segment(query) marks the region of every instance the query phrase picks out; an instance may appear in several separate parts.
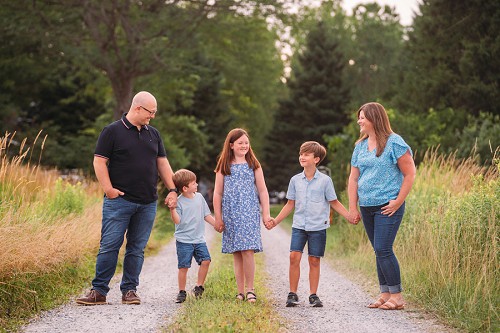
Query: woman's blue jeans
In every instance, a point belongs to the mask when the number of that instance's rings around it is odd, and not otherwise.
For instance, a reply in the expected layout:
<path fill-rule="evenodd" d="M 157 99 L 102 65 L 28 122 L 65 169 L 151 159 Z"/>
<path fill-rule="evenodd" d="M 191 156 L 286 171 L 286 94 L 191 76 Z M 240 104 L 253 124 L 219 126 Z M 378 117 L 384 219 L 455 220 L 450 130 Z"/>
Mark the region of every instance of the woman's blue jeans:
<path fill-rule="evenodd" d="M 381 208 L 388 204 L 378 206 L 360 207 L 363 223 L 368 237 L 374 250 L 376 257 L 376 263 L 380 289 L 380 293 L 398 293 L 402 291 L 400 269 L 398 261 L 393 251 L 393 245 L 404 214 L 405 207 L 404 203 L 392 216 L 382 214 Z"/>
<path fill-rule="evenodd" d="M 100 247 L 96 262 L 96 272 L 95 277 L 92 282 L 93 289 L 97 290 L 100 294 L 105 295 L 109 292 L 109 283 L 113 276 L 116 269 L 119 251 L 123 243 L 125 235 L 127 240 L 126 246 L 126 250 L 123 263 L 123 274 L 120 288 L 123 294 L 129 290 L 136 290 L 139 283 L 139 277 L 144 261 L 144 250 L 150 236 L 156 213 L 157 206 L 156 201 L 149 204 L 139 204 L 128 201 L 120 197 L 113 199 L 105 198 L 104 199 L 102 214 L 102 223 Z"/>

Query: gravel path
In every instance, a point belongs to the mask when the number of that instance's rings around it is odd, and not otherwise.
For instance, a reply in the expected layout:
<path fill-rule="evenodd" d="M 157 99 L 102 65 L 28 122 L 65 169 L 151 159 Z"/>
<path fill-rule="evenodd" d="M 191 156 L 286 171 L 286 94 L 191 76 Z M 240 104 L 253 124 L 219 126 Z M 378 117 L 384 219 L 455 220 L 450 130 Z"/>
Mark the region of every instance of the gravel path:
<path fill-rule="evenodd" d="M 266 270 L 270 277 L 268 286 L 272 293 L 270 297 L 278 313 L 283 317 L 287 327 L 284 331 L 295 332 L 343 332 L 347 333 L 368 332 L 454 332 L 448 328 L 439 325 L 433 320 L 427 319 L 420 313 L 414 310 L 394 311 L 371 310 L 365 307 L 371 299 L 360 287 L 333 270 L 327 262 L 323 261 L 318 295 L 324 303 L 324 308 L 311 308 L 308 304 L 308 277 L 307 254 L 303 256 L 299 289 L 300 306 L 288 309 L 284 305 L 288 291 L 288 265 L 290 234 L 279 226 L 271 231 L 262 230 Z M 39 333 L 78 332 L 159 332 L 169 326 L 181 305 L 173 303 L 177 292 L 177 263 L 175 251 L 175 242 L 169 242 L 157 256 L 146 258 L 141 276 L 141 285 L 138 290 L 142 300 L 142 305 L 122 305 L 119 284 L 120 275 L 114 278 L 108 300 L 112 305 L 102 306 L 78 306 L 72 298 L 66 305 L 43 313 L 29 324 L 21 328 L 21 332 Z M 194 286 L 197 269 L 190 269 L 188 277 L 188 289 Z M 207 227 L 207 242 L 211 242 L 216 234 L 211 227 Z"/>
<path fill-rule="evenodd" d="M 70 302 L 56 309 L 42 313 L 40 317 L 35 319 L 28 325 L 21 328 L 21 332 L 32 333 L 73 333 L 104 332 L 108 333 L 145 332 L 159 332 L 171 323 L 176 312 L 182 306 L 173 302 L 178 292 L 177 271 L 177 260 L 174 240 L 161 250 L 158 255 L 146 258 L 140 278 L 140 285 L 138 289 L 138 293 L 142 301 L 142 305 L 121 305 L 121 293 L 119 287 L 121 276 L 116 275 L 111 284 L 111 289 L 107 297 L 107 301 L 112 304 L 103 306 L 83 306 L 75 304 L 75 299 L 71 299 Z M 187 288 L 192 288 L 196 282 L 197 266 L 195 263 L 188 272 L 188 279 Z M 206 237 L 209 243 L 216 233 L 208 231 Z"/>
<path fill-rule="evenodd" d="M 321 273 L 318 294 L 324 304 L 324 308 L 312 308 L 308 303 L 309 291 L 307 249 L 302 257 L 301 266 L 301 274 L 298 291 L 300 305 L 292 308 L 285 307 L 286 298 L 289 291 L 288 273 L 289 269 L 289 254 L 290 234 L 279 226 L 269 231 L 265 230 L 262 232 L 267 273 L 271 276 L 267 285 L 272 291 L 273 302 L 277 310 L 289 323 L 288 330 L 292 332 L 341 332 L 348 333 L 362 332 L 366 333 L 395 332 L 453 332 L 448 328 L 440 325 L 430 318 L 425 319 L 422 314 L 415 310 L 393 311 L 387 311 L 366 308 L 372 299 L 360 287 L 333 270 L 331 266 L 323 259 L 321 265 Z"/>

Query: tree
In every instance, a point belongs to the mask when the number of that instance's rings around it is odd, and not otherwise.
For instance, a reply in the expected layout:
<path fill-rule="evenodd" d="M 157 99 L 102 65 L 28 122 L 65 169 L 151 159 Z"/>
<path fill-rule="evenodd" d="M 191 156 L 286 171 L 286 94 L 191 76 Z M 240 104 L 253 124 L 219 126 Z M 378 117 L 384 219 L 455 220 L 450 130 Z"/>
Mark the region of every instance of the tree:
<path fill-rule="evenodd" d="M 389 101 L 398 91 L 397 83 L 402 69 L 401 63 L 403 60 L 401 56 L 404 44 L 403 36 L 404 32 L 398 16 L 391 7 L 387 6 L 382 7 L 376 3 L 358 4 L 353 10 L 353 16 L 348 19 L 350 30 L 352 34 L 351 38 L 342 40 L 344 46 L 343 50 L 350 62 L 346 72 L 347 83 L 352 87 L 352 100 L 354 109 L 367 102 L 374 101 Z"/>
<path fill-rule="evenodd" d="M 333 36 L 329 34 L 324 22 L 320 21 L 312 31 L 307 36 L 305 49 L 298 57 L 299 67 L 294 70 L 294 76 L 289 83 L 290 95 L 289 99 L 282 101 L 276 115 L 274 129 L 269 137 L 266 164 L 270 169 L 281 170 L 269 181 L 271 189 L 284 189 L 288 181 L 295 171 L 300 169 L 297 162 L 298 150 L 303 141 L 315 140 L 325 145 L 324 136 L 339 133 L 344 125 L 348 123 L 348 118 L 345 113 L 345 109 L 349 101 L 349 93 L 342 82 L 345 59 L 338 49 L 338 43 Z"/>
<path fill-rule="evenodd" d="M 455 110 L 464 110 L 475 117 L 482 111 L 500 115 L 500 90 L 498 89 L 500 81 L 500 40 L 498 32 L 500 28 L 500 2 L 493 0 L 480 1 L 426 0 L 420 6 L 421 15 L 415 18 L 412 32 L 410 33 L 405 58 L 408 64 L 401 91 L 397 100 L 399 107 L 421 113 L 425 113 L 431 108 L 442 110 L 450 107 Z"/>
<path fill-rule="evenodd" d="M 202 121 L 200 128 L 206 136 L 207 140 L 206 149 L 200 156 L 195 157 L 199 162 L 193 170 L 200 178 L 206 178 L 212 180 L 214 176 L 214 170 L 217 157 L 225 139 L 224 134 L 228 132 L 234 117 L 230 112 L 228 108 L 228 102 L 222 94 L 224 77 L 220 70 L 215 67 L 215 63 L 207 59 L 200 54 L 192 65 L 194 66 L 197 80 L 194 89 L 192 97 L 187 104 L 179 95 L 176 102 L 175 113 L 194 117 Z"/>
<path fill-rule="evenodd" d="M 278 1 L 266 0 L 257 3 L 249 0 L 240 1 L 184 0 L 153 0 L 145 2 L 128 0 L 124 1 L 52 0 L 40 0 L 28 6 L 17 4 L 17 10 L 27 11 L 35 18 L 40 17 L 40 24 L 45 32 L 44 43 L 51 46 L 55 54 L 62 52 L 89 63 L 103 72 L 109 80 L 116 103 L 114 110 L 114 119 L 118 119 L 127 110 L 134 91 L 134 84 L 137 79 L 155 73 L 160 68 L 170 72 L 178 68 L 180 59 L 189 53 L 193 35 L 202 23 L 220 15 L 245 15 L 254 12 L 270 15 L 278 11 L 281 6 Z"/>

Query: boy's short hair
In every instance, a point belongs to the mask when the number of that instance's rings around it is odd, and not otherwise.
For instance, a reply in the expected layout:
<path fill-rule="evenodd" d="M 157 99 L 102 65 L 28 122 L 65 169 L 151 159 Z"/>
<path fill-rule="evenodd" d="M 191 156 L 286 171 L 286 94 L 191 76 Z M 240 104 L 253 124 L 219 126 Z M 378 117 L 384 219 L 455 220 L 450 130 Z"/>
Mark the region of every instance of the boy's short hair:
<path fill-rule="evenodd" d="M 300 148 L 299 154 L 307 153 L 311 153 L 314 154 L 314 157 L 319 157 L 320 159 L 316 166 L 320 164 L 324 159 L 326 156 L 326 148 L 322 145 L 315 141 L 307 141 L 302 144 Z"/>
<path fill-rule="evenodd" d="M 182 192 L 182 190 L 184 186 L 188 186 L 190 182 L 196 181 L 196 176 L 192 171 L 185 169 L 180 169 L 173 174 L 173 181 L 177 190 Z"/>

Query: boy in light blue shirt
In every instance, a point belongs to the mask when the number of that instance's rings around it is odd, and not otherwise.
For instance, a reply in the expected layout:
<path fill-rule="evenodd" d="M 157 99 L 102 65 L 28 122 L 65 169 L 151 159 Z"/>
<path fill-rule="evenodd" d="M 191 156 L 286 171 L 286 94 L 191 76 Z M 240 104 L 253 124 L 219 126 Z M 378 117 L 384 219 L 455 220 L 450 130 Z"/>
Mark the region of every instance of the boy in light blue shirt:
<path fill-rule="evenodd" d="M 314 141 L 307 141 L 300 146 L 299 161 L 304 171 L 292 177 L 290 181 L 286 197 L 288 201 L 275 219 L 271 219 L 266 226 L 269 230 L 277 225 L 294 210 L 290 251 L 290 267 L 289 271 L 290 285 L 290 291 L 287 298 L 286 307 L 292 307 L 299 304 L 297 292 L 300 275 L 300 264 L 302 253 L 306 243 L 308 244 L 309 266 L 310 272 L 309 276 L 310 290 L 309 303 L 314 307 L 322 307 L 323 305 L 317 294 L 320 272 L 320 258 L 324 256 L 326 241 L 326 230 L 330 225 L 330 207 L 347 219 L 348 211 L 337 199 L 332 180 L 330 177 L 318 171 L 317 167 L 326 155 L 326 148 Z"/>
<path fill-rule="evenodd" d="M 187 296 L 186 287 L 187 273 L 192 261 L 193 256 L 200 267 L 198 273 L 197 283 L 193 290 L 194 296 L 199 297 L 204 293 L 204 284 L 205 280 L 211 260 L 204 235 L 205 231 L 205 221 L 214 226 L 215 221 L 204 198 L 197 190 L 196 176 L 192 171 L 185 169 L 181 169 L 173 174 L 173 180 L 176 187 L 181 193 L 178 198 L 177 202 L 177 206 L 170 209 L 172 219 L 175 224 L 175 230 L 176 246 L 179 270 L 178 274 L 179 292 L 176 299 L 176 303 L 181 303 L 185 301 Z"/>

